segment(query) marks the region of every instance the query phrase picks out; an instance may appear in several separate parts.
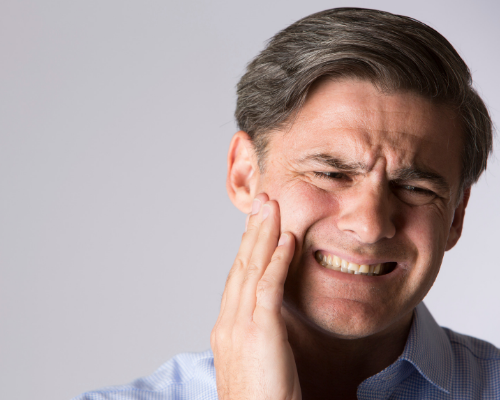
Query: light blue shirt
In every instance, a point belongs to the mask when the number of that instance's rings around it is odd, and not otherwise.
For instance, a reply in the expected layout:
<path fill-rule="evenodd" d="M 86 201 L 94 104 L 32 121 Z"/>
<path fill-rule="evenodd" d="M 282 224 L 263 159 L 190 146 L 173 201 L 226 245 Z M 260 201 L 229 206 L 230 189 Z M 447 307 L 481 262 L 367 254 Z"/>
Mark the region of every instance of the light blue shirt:
<path fill-rule="evenodd" d="M 423 303 L 415 308 L 413 322 L 405 348 L 401 356 L 389 367 L 362 382 L 358 387 L 357 394 L 359 400 L 392 399 L 408 400 L 419 399 L 465 399 L 500 400 L 500 350 L 491 344 L 481 340 L 456 333 L 448 329 L 439 327 Z M 76 396 L 75 400 L 217 400 L 213 355 L 211 351 L 200 353 L 184 353 L 176 356 L 167 362 L 151 375 L 137 380 L 127 385 L 110 387 Z"/>

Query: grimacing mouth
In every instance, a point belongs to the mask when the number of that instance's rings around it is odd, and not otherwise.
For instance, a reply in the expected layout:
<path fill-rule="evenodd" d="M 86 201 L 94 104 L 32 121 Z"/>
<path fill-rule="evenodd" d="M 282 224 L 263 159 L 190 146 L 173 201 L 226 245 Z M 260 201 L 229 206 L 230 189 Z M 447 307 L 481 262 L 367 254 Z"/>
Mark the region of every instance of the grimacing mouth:
<path fill-rule="evenodd" d="M 396 268 L 397 264 L 396 262 L 388 262 L 376 264 L 358 264 L 347 261 L 335 255 L 326 253 L 327 252 L 317 250 L 314 255 L 317 262 L 325 268 L 344 273 L 369 276 L 381 276 L 390 273 Z"/>

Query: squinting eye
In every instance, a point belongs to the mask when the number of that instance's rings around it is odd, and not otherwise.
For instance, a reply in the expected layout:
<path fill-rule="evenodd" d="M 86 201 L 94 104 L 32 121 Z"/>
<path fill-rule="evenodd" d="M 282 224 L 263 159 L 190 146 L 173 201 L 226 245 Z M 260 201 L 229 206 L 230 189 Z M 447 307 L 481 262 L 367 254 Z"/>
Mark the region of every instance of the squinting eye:
<path fill-rule="evenodd" d="M 436 198 L 436 194 L 429 190 L 409 185 L 396 185 L 393 189 L 394 192 L 399 199 L 404 202 L 411 205 L 424 205 L 429 203 Z"/>
<path fill-rule="evenodd" d="M 421 191 L 420 190 L 420 189 L 416 187 L 408 185 L 402 185 L 401 188 L 407 190 L 417 192 Z"/>
<path fill-rule="evenodd" d="M 403 185 L 402 188 L 411 192 L 421 194 L 434 195 L 434 193 L 428 190 L 424 189 L 409 185 Z"/>
<path fill-rule="evenodd" d="M 314 176 L 317 177 L 321 178 L 326 179 L 336 180 L 344 178 L 345 176 L 344 174 L 337 172 L 314 172 Z"/>

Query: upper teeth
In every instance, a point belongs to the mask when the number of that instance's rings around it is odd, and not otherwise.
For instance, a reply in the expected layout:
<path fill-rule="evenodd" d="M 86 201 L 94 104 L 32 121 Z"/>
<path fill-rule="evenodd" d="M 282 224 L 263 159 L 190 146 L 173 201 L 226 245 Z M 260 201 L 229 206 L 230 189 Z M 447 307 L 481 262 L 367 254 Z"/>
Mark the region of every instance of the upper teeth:
<path fill-rule="evenodd" d="M 370 265 L 364 264 L 358 264 L 346 261 L 337 256 L 333 255 L 327 255 L 318 251 L 314 254 L 319 263 L 327 268 L 342 272 L 354 274 L 369 275 L 379 275 L 383 274 L 384 270 L 384 264 L 374 264 Z"/>

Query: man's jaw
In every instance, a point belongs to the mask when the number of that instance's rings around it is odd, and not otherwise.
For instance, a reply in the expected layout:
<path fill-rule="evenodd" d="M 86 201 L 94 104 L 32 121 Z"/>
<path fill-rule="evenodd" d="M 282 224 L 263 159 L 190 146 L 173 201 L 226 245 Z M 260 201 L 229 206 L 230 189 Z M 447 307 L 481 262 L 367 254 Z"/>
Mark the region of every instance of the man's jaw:
<path fill-rule="evenodd" d="M 338 256 L 323 250 L 317 250 L 314 254 L 316 261 L 325 268 L 344 273 L 369 276 L 379 276 L 387 274 L 391 272 L 396 268 L 397 264 L 396 262 L 363 263 L 359 264 L 355 262 L 349 261 Z"/>

